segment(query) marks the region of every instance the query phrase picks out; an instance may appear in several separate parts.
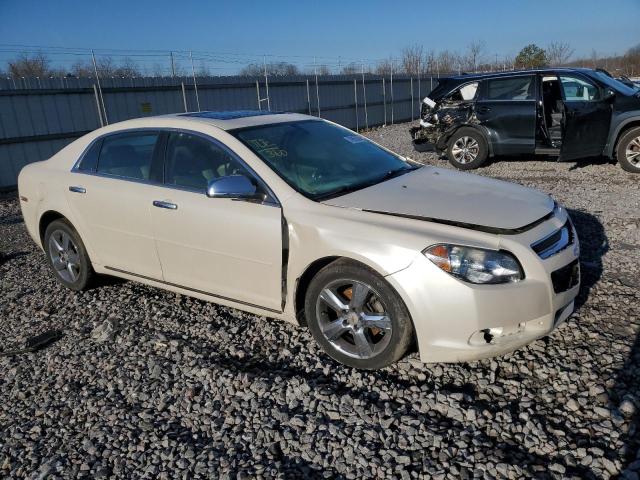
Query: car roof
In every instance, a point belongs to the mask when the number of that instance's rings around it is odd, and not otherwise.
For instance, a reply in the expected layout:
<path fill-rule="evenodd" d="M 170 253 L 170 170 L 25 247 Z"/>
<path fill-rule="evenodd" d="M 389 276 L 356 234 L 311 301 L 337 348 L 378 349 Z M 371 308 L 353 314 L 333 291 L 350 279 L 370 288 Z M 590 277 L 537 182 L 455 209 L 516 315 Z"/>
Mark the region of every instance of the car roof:
<path fill-rule="evenodd" d="M 587 74 L 593 73 L 594 69 L 584 68 L 577 68 L 559 67 L 557 68 L 546 68 L 523 70 L 514 70 L 502 72 L 465 73 L 464 74 L 449 76 L 441 79 L 441 81 L 447 81 L 464 82 L 476 79 L 493 78 L 507 77 L 515 75 L 524 74 L 549 73 L 563 73 L 579 72 Z"/>
<path fill-rule="evenodd" d="M 255 126 L 286 122 L 310 120 L 318 120 L 318 117 L 295 113 L 264 111 L 266 110 L 235 110 L 233 111 L 210 111 L 192 112 L 164 115 L 157 117 L 178 119 L 187 122 L 196 122 L 209 124 L 224 130 L 230 130 Z"/>

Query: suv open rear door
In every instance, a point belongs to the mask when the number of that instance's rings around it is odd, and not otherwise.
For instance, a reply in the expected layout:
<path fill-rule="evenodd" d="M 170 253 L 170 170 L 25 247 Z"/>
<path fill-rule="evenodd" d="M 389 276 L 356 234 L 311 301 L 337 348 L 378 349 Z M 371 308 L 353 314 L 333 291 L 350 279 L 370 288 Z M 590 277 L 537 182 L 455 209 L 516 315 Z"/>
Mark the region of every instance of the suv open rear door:
<path fill-rule="evenodd" d="M 611 102 L 605 98 L 604 90 L 580 75 L 559 74 L 563 98 L 564 108 L 564 118 L 562 146 L 559 161 L 566 161 L 581 158 L 601 155 L 607 140 L 612 112 Z"/>

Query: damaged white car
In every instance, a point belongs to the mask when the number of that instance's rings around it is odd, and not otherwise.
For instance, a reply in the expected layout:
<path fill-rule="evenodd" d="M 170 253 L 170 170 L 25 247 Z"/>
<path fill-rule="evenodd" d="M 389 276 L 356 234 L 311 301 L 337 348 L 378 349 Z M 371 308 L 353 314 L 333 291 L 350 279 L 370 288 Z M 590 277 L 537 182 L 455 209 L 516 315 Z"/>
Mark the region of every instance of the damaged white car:
<path fill-rule="evenodd" d="M 26 226 L 34 241 L 43 249 L 52 273 L 61 284 L 75 291 L 87 288 L 95 274 L 108 274 L 263 315 L 308 326 L 316 341 L 334 359 L 357 368 L 380 368 L 399 360 L 415 344 L 423 361 L 464 361 L 505 353 L 547 334 L 571 314 L 579 287 L 578 238 L 566 211 L 543 193 L 513 184 L 413 163 L 342 127 L 307 115 L 257 112 L 202 112 L 131 120 L 101 128 L 75 141 L 48 160 L 26 166 L 19 175 L 19 195 Z"/>

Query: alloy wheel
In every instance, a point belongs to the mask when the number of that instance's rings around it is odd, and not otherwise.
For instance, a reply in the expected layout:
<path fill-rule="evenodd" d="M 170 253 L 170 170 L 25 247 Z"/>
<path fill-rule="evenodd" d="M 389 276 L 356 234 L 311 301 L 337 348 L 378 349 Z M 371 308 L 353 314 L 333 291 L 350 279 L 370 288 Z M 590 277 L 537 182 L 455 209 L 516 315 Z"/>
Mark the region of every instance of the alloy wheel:
<path fill-rule="evenodd" d="M 346 355 L 360 359 L 370 359 L 384 350 L 391 340 L 392 328 L 392 322 L 379 295 L 371 286 L 359 281 L 345 280 L 339 280 L 331 283 L 322 290 L 316 302 L 316 311 L 321 332 L 327 341 L 335 348 Z"/>
<path fill-rule="evenodd" d="M 625 154 L 627 161 L 635 167 L 640 169 L 640 135 L 629 142 L 625 150 Z"/>
<path fill-rule="evenodd" d="M 456 162 L 463 164 L 466 164 L 474 161 L 477 157 L 480 151 L 480 147 L 478 143 L 474 138 L 468 136 L 464 136 L 457 139 L 451 149 L 451 152 Z"/>
<path fill-rule="evenodd" d="M 62 230 L 56 230 L 49 236 L 49 255 L 54 269 L 59 276 L 66 282 L 73 283 L 79 278 L 81 267 L 81 259 L 78 248 L 69 234 Z"/>

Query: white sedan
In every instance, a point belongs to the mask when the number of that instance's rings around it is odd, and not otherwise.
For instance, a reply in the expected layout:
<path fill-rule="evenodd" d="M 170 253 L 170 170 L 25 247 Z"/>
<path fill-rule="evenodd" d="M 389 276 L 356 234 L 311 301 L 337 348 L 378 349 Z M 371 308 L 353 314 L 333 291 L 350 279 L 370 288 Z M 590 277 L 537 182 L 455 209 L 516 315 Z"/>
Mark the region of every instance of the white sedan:
<path fill-rule="evenodd" d="M 199 112 L 131 120 L 101 128 L 71 143 L 50 159 L 25 166 L 19 177 L 19 193 L 26 226 L 34 241 L 43 249 L 55 279 L 72 290 L 83 290 L 96 274 L 109 274 L 270 317 L 306 325 L 322 348 L 334 359 L 357 368 L 379 369 L 400 359 L 416 343 L 422 361 L 466 361 L 504 353 L 548 334 L 572 313 L 579 286 L 578 238 L 566 211 L 545 194 L 521 186 L 469 174 L 416 164 L 341 126 L 307 115 L 260 112 Z"/>

